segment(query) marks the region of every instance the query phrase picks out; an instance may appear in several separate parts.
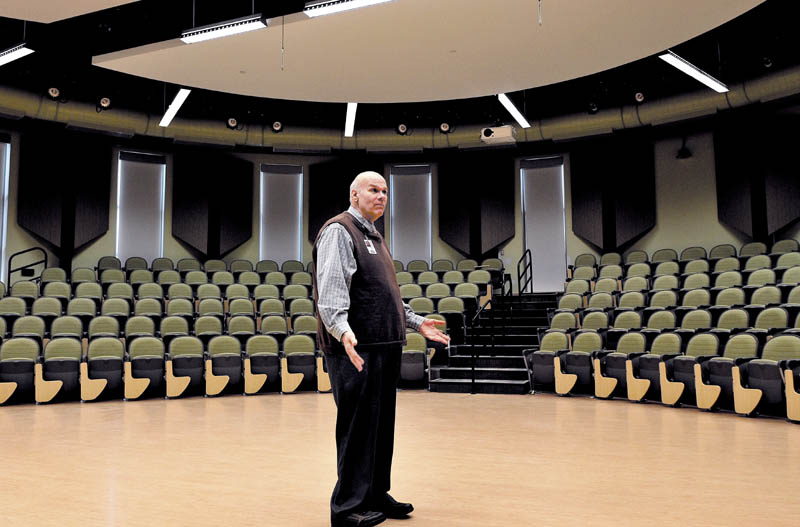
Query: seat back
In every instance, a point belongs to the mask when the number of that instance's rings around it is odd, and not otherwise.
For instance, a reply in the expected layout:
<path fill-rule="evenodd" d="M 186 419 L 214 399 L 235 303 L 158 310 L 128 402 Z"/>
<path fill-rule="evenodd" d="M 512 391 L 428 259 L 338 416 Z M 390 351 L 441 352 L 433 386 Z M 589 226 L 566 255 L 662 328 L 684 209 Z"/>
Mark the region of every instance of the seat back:
<path fill-rule="evenodd" d="M 719 341 L 717 336 L 712 333 L 703 333 L 692 336 L 687 345 L 685 355 L 694 357 L 705 356 L 716 356 L 719 352 Z"/>
<path fill-rule="evenodd" d="M 643 334 L 633 331 L 635 332 L 627 332 L 620 337 L 617 343 L 616 352 L 628 355 L 632 353 L 643 353 L 645 350 L 646 340 Z"/>
<path fill-rule="evenodd" d="M 245 350 L 246 356 L 250 357 L 256 355 L 278 355 L 279 351 L 278 341 L 274 337 L 267 335 L 257 335 L 247 339 Z"/>
<path fill-rule="evenodd" d="M 540 343 L 539 350 L 544 351 L 557 351 L 570 348 L 569 347 L 567 336 L 565 333 L 557 332 L 550 332 L 543 335 Z"/>
<path fill-rule="evenodd" d="M 592 312 L 585 314 L 581 323 L 581 329 L 596 330 L 608 328 L 608 315 L 604 312 Z"/>
<path fill-rule="evenodd" d="M 660 249 L 654 252 L 650 260 L 653 263 L 657 263 L 665 261 L 673 261 L 678 260 L 678 256 L 677 252 L 673 249 L 666 248 L 664 249 Z"/>
<path fill-rule="evenodd" d="M 136 339 L 130 344 L 128 352 L 131 359 L 147 357 L 149 358 L 153 357 L 163 359 L 165 355 L 164 346 L 163 342 L 159 338 L 145 336 Z"/>
<path fill-rule="evenodd" d="M 118 338 L 108 337 L 100 337 L 89 342 L 87 356 L 89 360 L 103 358 L 113 358 L 123 360 L 124 358 L 124 350 L 122 342 Z"/>
<path fill-rule="evenodd" d="M 743 289 L 736 287 L 729 287 L 724 289 L 718 293 L 715 301 L 715 305 L 724 306 L 743 305 L 745 302 L 745 295 Z"/>
<path fill-rule="evenodd" d="M 285 355 L 302 354 L 314 354 L 315 348 L 315 343 L 308 335 L 292 335 L 287 337 L 283 344 L 283 350 Z"/>
<path fill-rule="evenodd" d="M 764 286 L 759 288 L 753 292 L 750 303 L 756 305 L 764 305 L 779 304 L 781 299 L 781 294 L 779 289 L 774 286 Z"/>
<path fill-rule="evenodd" d="M 729 271 L 740 271 L 740 263 L 738 259 L 734 257 L 726 257 L 720 259 L 715 263 L 714 268 L 714 273 L 721 273 Z"/>
<path fill-rule="evenodd" d="M 779 307 L 765 308 L 757 317 L 753 328 L 762 329 L 784 328 L 788 327 L 788 312 L 783 308 Z"/>
<path fill-rule="evenodd" d="M 182 357 L 203 357 L 203 343 L 199 338 L 191 336 L 179 336 L 170 341 L 169 348 L 169 353 L 171 358 Z"/>
<path fill-rule="evenodd" d="M 659 330 L 675 328 L 676 321 L 674 312 L 666 310 L 661 311 L 657 311 L 652 314 L 648 320 L 647 324 L 647 328 Z"/>
<path fill-rule="evenodd" d="M 602 349 L 603 345 L 602 337 L 598 333 L 592 332 L 585 332 L 577 335 L 573 341 L 572 346 L 572 350 L 588 353 Z"/>
<path fill-rule="evenodd" d="M 649 261 L 649 258 L 646 252 L 642 250 L 629 250 L 625 255 L 624 260 L 626 265 L 629 265 L 637 263 L 643 263 Z M 611 254 L 616 254 L 615 252 Z"/>
<path fill-rule="evenodd" d="M 704 289 L 694 289 L 687 292 L 683 297 L 681 305 L 689 307 L 696 307 L 710 305 L 710 294 L 708 290 Z"/>
<path fill-rule="evenodd" d="M 675 333 L 661 333 L 653 340 L 649 353 L 655 355 L 676 354 L 680 353 L 682 344 L 680 336 Z"/>
<path fill-rule="evenodd" d="M 694 309 L 694 310 L 687 312 L 684 316 L 681 323 L 681 329 L 688 329 L 692 330 L 697 329 L 704 329 L 711 328 L 712 324 L 712 320 L 710 312 L 705 309 Z"/>
<path fill-rule="evenodd" d="M 641 328 L 641 314 L 635 311 L 626 311 L 621 313 L 615 318 L 613 327 L 616 329 L 624 329 L 628 330 Z"/>
<path fill-rule="evenodd" d="M 221 335 L 212 338 L 209 342 L 208 347 L 209 356 L 211 357 L 225 355 L 231 355 L 240 356 L 241 350 L 241 345 L 238 339 L 228 335 Z"/>
<path fill-rule="evenodd" d="M 582 253 L 575 257 L 573 266 L 576 268 L 583 267 L 592 267 L 596 266 L 596 259 L 594 255 L 590 253 Z"/>
<path fill-rule="evenodd" d="M 719 259 L 736 256 L 736 250 L 734 246 L 729 244 L 721 244 L 713 247 L 709 252 L 709 259 Z"/>
<path fill-rule="evenodd" d="M 730 309 L 725 311 L 721 314 L 717 323 L 717 327 L 723 329 L 730 329 L 728 330 L 747 328 L 749 327 L 749 316 L 746 310 L 740 309 Z"/>
<path fill-rule="evenodd" d="M 730 359 L 756 357 L 758 352 L 758 340 L 754 335 L 746 333 L 740 333 L 729 338 L 725 345 L 723 357 Z"/>
<path fill-rule="evenodd" d="M 797 252 L 800 248 L 797 241 L 793 239 L 784 239 L 775 242 L 772 247 L 770 252 L 773 254 L 783 254 L 793 252 Z"/>
<path fill-rule="evenodd" d="M 705 249 L 702 247 L 696 246 L 685 248 L 681 253 L 679 259 L 681 261 L 689 261 L 694 260 L 705 259 L 707 256 Z"/>
<path fill-rule="evenodd" d="M 739 252 L 739 257 L 750 257 L 756 255 L 761 255 L 766 254 L 767 250 L 767 246 L 761 242 L 750 242 L 744 244 L 741 248 Z"/>
<path fill-rule="evenodd" d="M 765 360 L 769 360 L 777 362 L 783 360 L 800 359 L 800 337 L 793 335 L 779 335 L 766 342 L 761 358 Z"/>

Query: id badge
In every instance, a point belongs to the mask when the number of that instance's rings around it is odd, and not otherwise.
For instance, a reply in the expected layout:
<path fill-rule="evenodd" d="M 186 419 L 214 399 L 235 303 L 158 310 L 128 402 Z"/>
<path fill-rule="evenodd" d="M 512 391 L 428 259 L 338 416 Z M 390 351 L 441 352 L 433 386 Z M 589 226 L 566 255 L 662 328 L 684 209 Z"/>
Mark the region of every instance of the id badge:
<path fill-rule="evenodd" d="M 369 254 L 377 254 L 376 249 L 375 249 L 372 241 L 368 239 L 364 240 L 366 248 Z"/>

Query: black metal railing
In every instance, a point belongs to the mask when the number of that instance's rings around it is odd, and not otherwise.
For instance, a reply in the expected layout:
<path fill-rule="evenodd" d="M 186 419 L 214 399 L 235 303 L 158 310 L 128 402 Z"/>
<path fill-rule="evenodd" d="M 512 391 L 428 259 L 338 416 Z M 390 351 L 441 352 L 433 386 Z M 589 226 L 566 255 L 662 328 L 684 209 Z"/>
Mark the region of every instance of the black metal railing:
<path fill-rule="evenodd" d="M 40 247 L 34 247 L 21 251 L 17 252 L 11 255 L 8 260 L 8 283 L 9 289 L 13 282 L 12 277 L 13 273 L 18 272 L 28 279 L 33 280 L 37 279 L 38 277 L 33 276 L 33 272 L 29 273 L 23 272 L 28 269 L 32 269 L 38 265 L 44 265 L 45 269 L 47 266 L 47 261 L 48 257 L 46 251 Z M 41 260 L 36 261 L 21 265 L 16 268 L 12 266 L 14 259 L 22 255 L 37 251 L 41 252 L 42 256 Z"/>
<path fill-rule="evenodd" d="M 489 325 L 489 339 L 490 356 L 496 356 L 496 348 L 495 339 L 497 335 L 497 328 L 495 316 L 496 309 L 487 309 L 492 306 L 492 299 L 490 298 L 481 306 L 470 321 L 469 327 L 464 330 L 470 333 L 475 329 L 480 327 L 484 327 L 481 322 L 481 315 L 484 311 L 488 313 Z M 471 372 L 470 393 L 475 395 L 475 372 L 478 346 L 473 341 L 471 352 Z M 505 337 L 507 333 L 506 320 L 506 313 L 502 310 L 498 310 L 501 312 L 500 319 L 500 323 L 501 335 Z"/>
<path fill-rule="evenodd" d="M 528 293 L 532 293 L 532 278 L 533 274 L 532 267 L 532 259 L 530 249 L 526 249 L 517 264 L 518 288 L 519 294 Z"/>

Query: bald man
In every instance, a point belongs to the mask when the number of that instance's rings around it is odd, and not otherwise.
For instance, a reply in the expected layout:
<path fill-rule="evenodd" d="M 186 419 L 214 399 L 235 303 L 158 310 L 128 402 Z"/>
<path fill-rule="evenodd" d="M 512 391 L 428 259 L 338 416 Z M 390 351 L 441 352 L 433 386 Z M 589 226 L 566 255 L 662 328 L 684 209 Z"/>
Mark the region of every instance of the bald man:
<path fill-rule="evenodd" d="M 446 344 L 450 338 L 435 327 L 443 322 L 426 319 L 414 313 L 408 305 L 402 302 L 391 256 L 383 238 L 373 223 L 384 214 L 388 198 L 388 190 L 384 178 L 376 172 L 363 172 L 356 177 L 350 187 L 350 206 L 348 210 L 328 220 L 318 234 L 313 251 L 315 268 L 314 293 L 317 305 L 318 343 L 325 355 L 337 412 L 336 434 L 338 479 L 331 498 L 331 525 L 367 527 L 379 524 L 387 518 L 403 518 L 413 511 L 412 504 L 398 502 L 389 495 L 394 436 L 396 391 L 406 327 L 416 330 L 430 340 Z"/>

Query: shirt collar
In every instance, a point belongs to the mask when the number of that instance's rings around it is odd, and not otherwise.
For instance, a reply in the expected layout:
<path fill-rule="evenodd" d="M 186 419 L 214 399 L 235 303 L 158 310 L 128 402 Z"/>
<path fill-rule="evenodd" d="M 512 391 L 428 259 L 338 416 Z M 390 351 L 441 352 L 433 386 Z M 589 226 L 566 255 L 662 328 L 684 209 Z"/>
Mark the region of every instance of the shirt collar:
<path fill-rule="evenodd" d="M 357 221 L 363 226 L 371 233 L 377 232 L 374 224 L 364 217 L 357 209 L 352 206 L 350 206 L 347 211 L 349 213 L 356 218 Z"/>

